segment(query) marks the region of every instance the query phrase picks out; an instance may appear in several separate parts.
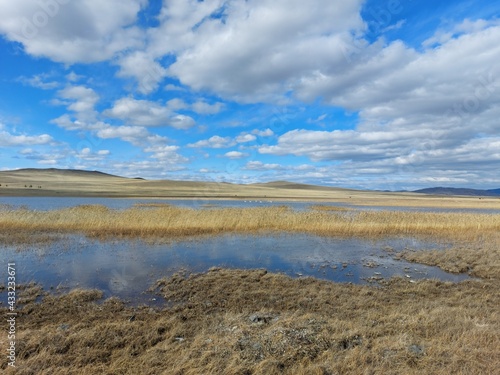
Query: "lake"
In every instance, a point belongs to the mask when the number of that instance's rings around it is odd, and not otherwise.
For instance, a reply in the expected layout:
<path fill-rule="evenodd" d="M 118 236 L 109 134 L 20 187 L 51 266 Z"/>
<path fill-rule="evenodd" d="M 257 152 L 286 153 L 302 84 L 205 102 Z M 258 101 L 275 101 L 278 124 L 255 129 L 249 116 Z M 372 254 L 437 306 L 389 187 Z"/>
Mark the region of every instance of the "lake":
<path fill-rule="evenodd" d="M 318 202 L 279 201 L 261 200 L 222 200 L 195 198 L 187 199 L 146 199 L 124 198 L 96 198 L 92 197 L 86 198 L 64 197 L 0 197 L 0 204 L 9 205 L 13 207 L 24 207 L 35 210 L 48 210 L 64 208 L 80 205 L 97 204 L 106 206 L 113 209 L 128 209 L 136 204 L 153 203 L 167 203 L 184 207 L 199 209 L 214 207 L 259 207 L 280 206 L 285 205 L 296 210 L 307 210 L 312 205 L 318 204 L 332 206 L 343 207 L 361 210 L 415 211 L 420 212 L 461 212 L 495 214 L 500 214 L 500 209 L 453 208 L 421 207 L 365 206 L 351 205 L 346 203 Z"/>

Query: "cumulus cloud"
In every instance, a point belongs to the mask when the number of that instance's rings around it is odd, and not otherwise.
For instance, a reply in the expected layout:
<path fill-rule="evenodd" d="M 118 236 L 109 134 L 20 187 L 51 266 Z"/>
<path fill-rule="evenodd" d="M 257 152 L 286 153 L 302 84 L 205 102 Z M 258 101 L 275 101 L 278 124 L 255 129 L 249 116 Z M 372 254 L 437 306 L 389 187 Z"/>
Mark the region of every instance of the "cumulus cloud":
<path fill-rule="evenodd" d="M 297 93 L 303 100 L 312 100 L 321 96 L 330 104 L 361 112 L 361 116 L 371 119 L 383 120 L 422 114 L 444 116 L 451 107 L 468 99 L 475 101 L 479 99 L 480 103 L 469 103 L 470 108 L 480 104 L 476 111 L 484 110 L 497 99 L 497 95 L 491 95 L 495 85 L 494 78 L 498 76 L 500 69 L 495 62 L 500 56 L 500 48 L 496 42 L 500 35 L 500 27 L 492 27 L 475 33 L 463 35 L 446 43 L 435 49 L 427 49 L 420 53 L 398 41 L 390 44 L 365 62 L 358 65 L 342 76 L 334 74 L 319 74 L 303 82 Z M 483 96 L 482 100 L 473 96 Z"/>
<path fill-rule="evenodd" d="M 373 174 L 395 173 L 415 176 L 426 173 L 437 178 L 447 171 L 445 178 L 458 178 L 475 163 L 483 163 L 478 169 L 489 168 L 498 163 L 495 152 L 490 147 L 495 144 L 500 127 L 496 119 L 500 114 L 500 85 L 496 78 L 500 75 L 500 68 L 496 62 L 500 59 L 500 48 L 496 42 L 500 36 L 500 27 L 480 23 L 480 27 L 464 27 L 464 33 L 447 40 L 438 47 L 417 51 L 398 41 L 391 43 L 365 61 L 360 61 L 346 74 L 318 74 L 312 79 L 304 80 L 297 93 L 304 100 L 311 100 L 319 96 L 323 97 L 328 103 L 359 112 L 360 122 L 354 130 L 317 131 L 303 129 L 292 130 L 280 136 L 275 144 L 263 145 L 258 151 L 264 154 L 305 156 L 315 161 L 341 162 L 343 166 Z"/>
<path fill-rule="evenodd" d="M 249 161 L 244 167 L 243 169 L 245 170 L 260 171 L 279 170 L 284 168 L 280 164 L 272 163 L 264 163 L 260 161 Z"/>
<path fill-rule="evenodd" d="M 233 138 L 234 137 L 222 137 L 217 135 L 213 136 L 208 139 L 199 141 L 194 143 L 188 144 L 189 147 L 204 148 L 202 147 L 211 148 L 226 148 L 234 146 L 238 144 L 246 143 L 251 142 L 256 140 L 258 138 L 254 134 L 242 133 L 237 136 Z M 264 131 L 266 135 L 269 132 Z"/>
<path fill-rule="evenodd" d="M 263 130 L 255 129 L 251 132 L 251 133 L 258 136 L 263 137 L 269 137 L 274 135 L 274 132 L 270 129 L 268 128 Z"/>
<path fill-rule="evenodd" d="M 247 156 L 249 155 L 242 152 L 236 151 L 231 151 L 226 153 L 225 152 L 224 156 L 231 159 L 240 159 Z"/>
<path fill-rule="evenodd" d="M 94 108 L 96 104 L 99 100 L 99 96 L 95 93 L 96 92 L 92 89 L 81 85 L 79 86 L 69 86 L 58 92 L 58 96 L 64 99 L 71 101 L 68 105 L 68 109 L 72 111 L 76 112 L 80 114 L 87 114 L 94 113 Z"/>
<path fill-rule="evenodd" d="M 14 147 L 36 145 L 47 145 L 55 141 L 50 135 L 46 134 L 37 135 L 15 134 L 12 133 L 6 129 L 5 125 L 0 124 L 0 146 L 5 147 Z"/>
<path fill-rule="evenodd" d="M 59 0 L 34 1 L 30 0 L 0 1 L 0 32 L 4 34 L 8 40 L 21 43 L 26 52 L 34 56 L 40 56 L 47 57 L 55 61 L 71 64 L 78 62 L 86 63 L 106 60 L 114 56 L 118 52 L 132 47 L 139 48 L 143 43 L 143 34 L 139 28 L 132 26 L 136 20 L 137 14 L 147 2 L 146 0 L 130 0 L 125 2 L 118 0 L 101 1 L 97 0 L 83 0 L 79 1 Z"/>
<path fill-rule="evenodd" d="M 306 2 L 285 0 L 265 0 L 257 2 L 234 1 L 228 4 L 221 1 L 208 1 L 202 6 L 197 1 L 170 1 L 164 4 L 162 23 L 151 42 L 155 50 L 165 53 L 174 51 L 177 55 L 176 62 L 168 68 L 168 73 L 176 77 L 183 83 L 197 90 L 207 89 L 229 98 L 249 101 L 274 100 L 276 94 L 280 94 L 299 82 L 302 78 L 320 69 L 336 70 L 338 66 L 346 68 L 348 64 L 338 46 L 341 40 L 350 38 L 351 31 L 364 29 L 364 24 L 360 16 L 362 1 L 330 1 L 314 0 Z M 168 44 L 160 35 L 179 36 L 178 40 Z M 220 13 L 220 17 L 209 17 L 215 12 Z"/>
<path fill-rule="evenodd" d="M 92 151 L 89 147 L 84 147 L 86 148 L 82 148 L 79 152 L 75 154 L 76 155 L 74 156 L 82 161 L 89 162 L 99 162 L 105 160 L 108 155 L 110 154 L 110 150 L 99 150 L 96 152 Z"/>
<path fill-rule="evenodd" d="M 210 104 L 204 101 L 198 101 L 194 103 L 193 103 L 191 107 L 193 111 L 199 114 L 206 115 L 211 115 L 216 114 L 222 111 L 225 106 L 224 104 L 219 102 L 212 104 Z"/>
<path fill-rule="evenodd" d="M 145 127 L 135 126 L 109 126 L 96 132 L 97 136 L 104 139 L 119 138 L 128 141 L 132 143 L 139 139 L 143 139 L 147 138 L 150 134 Z"/>
<path fill-rule="evenodd" d="M 58 82 L 54 81 L 47 81 L 48 77 L 49 78 L 47 74 L 39 74 L 28 78 L 23 76 L 19 78 L 19 81 L 23 83 L 24 84 L 44 90 L 48 90 L 57 88 L 60 84 Z"/>
<path fill-rule="evenodd" d="M 483 19 L 475 20 L 466 19 L 462 22 L 454 25 L 449 29 L 445 29 L 441 28 L 436 31 L 433 36 L 427 39 L 423 42 L 423 46 L 428 47 L 437 46 L 443 44 L 460 35 L 481 31 L 489 27 L 494 26 L 500 24 L 500 20 L 496 19 L 490 20 L 485 20 Z"/>
<path fill-rule="evenodd" d="M 241 134 L 235 138 L 235 141 L 238 143 L 244 143 L 251 142 L 255 140 L 256 140 L 256 136 L 252 134 Z"/>
<path fill-rule="evenodd" d="M 49 122 L 58 126 L 63 129 L 73 131 L 79 130 L 88 131 L 94 131 L 106 128 L 110 125 L 100 121 L 91 121 L 89 122 L 85 121 L 81 121 L 77 119 L 73 119 L 70 115 L 65 114 Z"/>
<path fill-rule="evenodd" d="M 145 152 L 152 153 L 152 158 L 156 159 L 164 164 L 167 163 L 172 166 L 180 166 L 180 164 L 185 163 L 189 160 L 188 159 L 179 154 L 177 150 L 181 149 L 177 146 L 171 145 L 155 145 L 150 147 L 145 148 Z"/>
<path fill-rule="evenodd" d="M 208 139 L 199 141 L 194 143 L 188 144 L 188 147 L 203 148 L 201 147 L 214 148 L 225 148 L 230 147 L 235 145 L 237 143 L 230 137 L 223 137 L 215 135 L 216 136 L 213 136 Z"/>
<path fill-rule="evenodd" d="M 131 77 L 136 79 L 137 83 L 137 90 L 143 94 L 148 94 L 157 90 L 161 82 L 166 75 L 166 70 L 148 54 L 142 51 L 135 51 L 121 58 L 118 62 L 120 69 L 117 75 L 120 77 Z"/>
<path fill-rule="evenodd" d="M 117 100 L 112 107 L 102 113 L 109 117 L 121 119 L 127 123 L 138 126 L 171 126 L 178 129 L 187 129 L 195 125 L 195 121 L 190 117 L 185 115 L 175 114 L 168 106 L 164 106 L 157 103 L 145 100 L 138 100 L 128 97 Z"/>

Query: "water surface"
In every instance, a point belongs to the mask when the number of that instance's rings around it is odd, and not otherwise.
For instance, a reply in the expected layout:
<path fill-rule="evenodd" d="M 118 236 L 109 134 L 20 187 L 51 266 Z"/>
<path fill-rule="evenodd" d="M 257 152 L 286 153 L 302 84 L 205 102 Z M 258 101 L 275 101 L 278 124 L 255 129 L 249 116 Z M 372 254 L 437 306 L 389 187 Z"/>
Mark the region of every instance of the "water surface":
<path fill-rule="evenodd" d="M 438 268 L 393 259 L 391 253 L 409 249 L 413 250 L 441 248 L 448 246 L 409 238 L 396 238 L 381 240 L 327 238 L 305 234 L 263 235 L 259 236 L 227 234 L 215 237 L 151 244 L 141 240 L 124 240 L 104 241 L 92 240 L 80 235 L 69 235 L 51 244 L 31 247 L 27 250 L 17 251 L 15 246 L 0 246 L 2 257 L 1 267 L 6 268 L 7 262 L 16 262 L 18 283 L 34 281 L 41 283 L 46 290 L 61 288 L 96 288 L 104 291 L 106 297 L 115 296 L 135 302 L 149 302 L 153 296 L 143 293 L 160 278 L 167 277 L 180 270 L 188 272 L 204 272 L 213 267 L 222 267 L 246 269 L 264 268 L 272 272 L 281 272 L 294 277 L 311 276 L 334 281 L 364 284 L 383 278 L 401 276 L 413 281 L 423 278 L 433 278 L 456 282 L 467 279 L 467 275 L 459 275 L 447 273 Z"/>

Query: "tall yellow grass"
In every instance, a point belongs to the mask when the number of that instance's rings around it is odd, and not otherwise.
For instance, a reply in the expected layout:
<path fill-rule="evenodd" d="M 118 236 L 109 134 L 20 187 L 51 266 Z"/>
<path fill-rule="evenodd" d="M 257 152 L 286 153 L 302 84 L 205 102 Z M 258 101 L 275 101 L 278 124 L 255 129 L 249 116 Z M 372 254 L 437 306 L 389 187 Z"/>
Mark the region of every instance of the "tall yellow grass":
<path fill-rule="evenodd" d="M 294 211 L 285 206 L 260 208 L 230 208 L 198 210 L 171 206 L 145 208 L 137 207 L 124 210 L 113 210 L 97 204 L 50 211 L 38 211 L 23 209 L 10 210 L 6 209 L 0 210 L 0 233 L 11 233 L 26 231 L 81 232 L 93 236 L 136 236 L 141 237 L 156 236 L 167 237 L 225 233 L 225 232 L 248 233 L 268 231 L 302 232 L 333 236 L 366 236 L 409 235 L 428 235 L 452 238 L 471 239 L 487 233 L 495 233 L 500 231 L 500 215 L 464 213 L 440 213 L 389 211 L 324 211 L 320 210 Z"/>

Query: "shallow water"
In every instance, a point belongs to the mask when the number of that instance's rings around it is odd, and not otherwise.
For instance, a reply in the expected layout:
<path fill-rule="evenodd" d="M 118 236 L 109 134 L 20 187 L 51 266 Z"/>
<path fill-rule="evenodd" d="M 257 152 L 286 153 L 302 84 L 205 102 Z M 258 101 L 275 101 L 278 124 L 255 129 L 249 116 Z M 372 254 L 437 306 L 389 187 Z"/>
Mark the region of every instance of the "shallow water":
<path fill-rule="evenodd" d="M 149 244 L 141 240 L 123 240 L 105 241 L 91 240 L 79 235 L 71 235 L 49 245 L 32 247 L 27 250 L 17 251 L 15 246 L 0 246 L 2 254 L 2 267 L 6 269 L 8 262 L 15 262 L 17 269 L 17 284 L 37 281 L 47 290 L 62 288 L 96 288 L 104 291 L 106 297 L 115 296 L 137 303 L 150 302 L 154 295 L 143 293 L 160 278 L 167 277 L 180 270 L 191 272 L 203 272 L 212 267 L 222 267 L 248 269 L 264 268 L 272 272 L 281 272 L 294 277 L 311 276 L 335 281 L 365 284 L 381 278 L 400 276 L 413 280 L 431 278 L 456 282 L 467 279 L 467 275 L 449 274 L 437 268 L 393 259 L 388 249 L 395 252 L 407 249 L 433 249 L 448 246 L 407 238 L 376 240 L 327 238 L 303 234 L 285 234 L 281 235 L 226 235 L 190 240 L 177 241 L 167 244 Z"/>
<path fill-rule="evenodd" d="M 166 203 L 184 207 L 198 209 L 220 207 L 236 207 L 240 208 L 249 207 L 266 207 L 286 205 L 295 210 L 308 210 L 310 206 L 318 204 L 330 206 L 344 207 L 353 209 L 370 211 L 374 210 L 432 212 L 461 212 L 495 214 L 500 214 L 500 209 L 453 208 L 425 207 L 406 207 L 402 206 L 398 207 L 388 206 L 364 206 L 352 205 L 340 202 L 310 202 L 259 200 L 221 200 L 194 198 L 188 199 L 146 199 L 124 198 L 97 198 L 89 197 L 85 198 L 67 197 L 0 197 L 0 205 L 7 205 L 15 208 L 22 207 L 35 210 L 51 210 L 64 208 L 87 204 L 97 204 L 106 206 L 113 209 L 126 209 L 138 204 L 143 204 Z"/>

